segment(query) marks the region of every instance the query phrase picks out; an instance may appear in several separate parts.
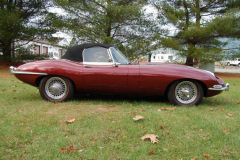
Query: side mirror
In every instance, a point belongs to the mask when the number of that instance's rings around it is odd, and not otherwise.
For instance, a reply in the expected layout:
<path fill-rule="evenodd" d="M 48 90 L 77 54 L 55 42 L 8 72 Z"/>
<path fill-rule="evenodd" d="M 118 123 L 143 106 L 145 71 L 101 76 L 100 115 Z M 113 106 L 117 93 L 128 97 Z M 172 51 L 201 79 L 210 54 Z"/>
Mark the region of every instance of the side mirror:
<path fill-rule="evenodd" d="M 109 57 L 108 62 L 112 62 L 112 59 L 110 58 Z"/>

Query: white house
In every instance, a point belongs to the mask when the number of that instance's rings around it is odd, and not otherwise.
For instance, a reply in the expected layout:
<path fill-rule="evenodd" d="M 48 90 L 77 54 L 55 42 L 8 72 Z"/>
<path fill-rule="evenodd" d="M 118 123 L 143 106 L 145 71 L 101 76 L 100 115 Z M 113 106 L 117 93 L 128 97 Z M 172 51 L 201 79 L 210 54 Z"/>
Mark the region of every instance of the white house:
<path fill-rule="evenodd" d="M 177 51 L 170 48 L 163 48 L 159 49 L 155 51 L 152 52 L 151 58 L 151 62 L 171 62 L 175 61 L 177 57 L 176 56 Z"/>
<path fill-rule="evenodd" d="M 28 41 L 21 41 L 14 45 L 16 46 L 20 46 L 29 49 L 30 53 L 37 55 L 49 55 L 49 57 L 55 59 L 59 59 L 63 54 L 63 48 L 60 46 L 64 46 L 68 44 L 67 40 L 62 38 L 59 38 L 57 42 L 54 44 L 45 39 L 35 39 L 31 41 L 27 42 Z M 19 48 L 15 48 L 16 51 Z"/>

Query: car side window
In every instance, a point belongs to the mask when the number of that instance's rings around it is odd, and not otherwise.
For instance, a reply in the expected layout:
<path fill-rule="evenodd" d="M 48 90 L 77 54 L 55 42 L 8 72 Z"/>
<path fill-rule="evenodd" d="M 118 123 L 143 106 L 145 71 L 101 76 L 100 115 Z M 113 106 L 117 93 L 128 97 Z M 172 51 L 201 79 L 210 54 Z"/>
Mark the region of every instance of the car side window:
<path fill-rule="evenodd" d="M 93 48 L 88 48 L 84 50 L 83 55 L 84 62 L 109 62 L 109 57 L 110 59 L 108 52 L 106 48 L 100 47 L 91 47 Z"/>

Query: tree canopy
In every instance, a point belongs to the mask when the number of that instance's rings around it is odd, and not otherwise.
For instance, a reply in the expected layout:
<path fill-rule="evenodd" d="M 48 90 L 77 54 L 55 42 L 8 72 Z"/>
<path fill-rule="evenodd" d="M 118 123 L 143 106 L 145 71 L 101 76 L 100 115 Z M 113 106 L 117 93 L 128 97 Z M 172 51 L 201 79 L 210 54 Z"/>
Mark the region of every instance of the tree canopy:
<path fill-rule="evenodd" d="M 161 45 L 167 47 L 175 49 L 179 51 L 180 55 L 187 57 L 186 64 L 192 66 L 194 59 L 200 59 L 202 62 L 219 60 L 221 59 L 222 47 L 227 44 L 222 42 L 218 38 L 227 37 L 235 37 L 239 36 L 240 31 L 239 24 L 239 11 L 237 7 L 239 6 L 240 2 L 239 0 L 217 0 L 219 1 L 211 0 L 167 0 L 169 1 L 161 0 L 155 0 L 153 4 L 158 10 L 158 16 L 162 23 L 162 25 L 167 25 L 171 28 L 172 32 L 167 32 L 159 38 Z"/>
<path fill-rule="evenodd" d="M 47 16 L 47 13 L 45 9 L 47 4 L 48 4 L 48 0 L 1 0 L 0 3 L 0 44 L 2 45 L 3 59 L 8 61 L 13 57 L 11 53 L 14 53 L 14 48 L 13 44 L 20 40 L 24 40 L 29 41 L 35 38 L 51 37 L 54 32 L 55 34 L 55 29 L 50 27 L 52 22 L 50 16 Z"/>
<path fill-rule="evenodd" d="M 68 14 L 60 19 L 56 20 L 56 26 L 72 33 L 74 40 L 78 43 L 90 42 L 94 42 L 112 44 L 118 46 L 124 52 L 129 56 L 134 56 L 136 57 L 149 51 L 151 44 L 155 35 L 155 33 L 159 31 L 157 26 L 154 21 L 149 20 L 149 18 L 144 11 L 144 7 L 147 3 L 143 0 L 76 0 L 54 0 L 54 4 L 63 9 Z"/>

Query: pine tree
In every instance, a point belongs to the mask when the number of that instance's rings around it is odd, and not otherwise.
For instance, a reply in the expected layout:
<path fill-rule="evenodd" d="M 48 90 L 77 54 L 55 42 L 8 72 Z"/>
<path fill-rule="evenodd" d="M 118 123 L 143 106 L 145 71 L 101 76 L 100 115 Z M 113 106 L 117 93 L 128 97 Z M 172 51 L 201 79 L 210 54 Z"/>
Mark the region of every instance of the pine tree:
<path fill-rule="evenodd" d="M 222 43 L 218 38 L 225 37 L 232 37 L 239 34 L 240 30 L 239 25 L 239 16 L 237 16 L 239 12 L 237 8 L 239 5 L 239 0 L 217 0 L 219 1 L 211 0 L 170 0 L 166 1 L 162 0 L 155 0 L 154 3 L 159 12 L 159 17 L 163 23 L 163 25 L 169 25 L 171 29 L 175 30 L 175 32 L 168 32 L 163 36 L 160 39 L 163 46 L 172 48 L 178 50 L 181 55 L 186 57 L 186 65 L 193 66 L 193 59 L 200 59 L 201 62 L 206 62 L 218 60 L 222 59 L 221 53 L 223 52 L 222 47 L 227 43 Z"/>
<path fill-rule="evenodd" d="M 117 46 L 124 52 L 129 56 L 136 57 L 140 55 L 145 54 L 149 51 L 151 46 L 151 42 L 154 37 L 154 33 L 159 30 L 154 21 L 151 21 L 147 18 L 143 8 L 146 4 L 146 1 L 142 0 L 54 0 L 55 5 L 64 9 L 67 15 L 61 18 L 61 21 L 56 22 L 58 28 L 61 28 L 71 32 L 74 36 L 81 43 L 90 42 L 99 43 L 103 43 L 112 44 Z"/>
<path fill-rule="evenodd" d="M 12 54 L 14 50 L 14 46 L 13 45 L 15 41 L 24 40 L 28 41 L 33 39 L 37 37 L 50 37 L 55 31 L 54 29 L 50 28 L 51 24 L 51 20 L 49 16 L 46 16 L 46 12 L 45 8 L 48 1 L 46 0 L 36 0 L 32 1 L 26 0 L 0 0 L 0 43 L 2 48 L 3 56 L 2 60 L 11 61 L 14 56 Z"/>

